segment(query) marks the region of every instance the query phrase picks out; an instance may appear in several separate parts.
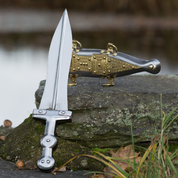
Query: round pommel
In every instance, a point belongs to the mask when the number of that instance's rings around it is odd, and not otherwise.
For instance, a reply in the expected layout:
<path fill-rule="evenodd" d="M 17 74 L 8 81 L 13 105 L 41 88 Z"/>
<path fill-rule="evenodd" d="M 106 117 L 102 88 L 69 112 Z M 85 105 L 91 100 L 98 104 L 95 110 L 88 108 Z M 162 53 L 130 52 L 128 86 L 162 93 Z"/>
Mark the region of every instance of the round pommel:
<path fill-rule="evenodd" d="M 157 59 L 154 59 L 150 60 L 147 64 L 147 71 L 151 73 L 155 74 L 159 73 L 161 69 L 161 65 L 159 61 Z"/>
<path fill-rule="evenodd" d="M 49 171 L 53 169 L 55 162 L 55 161 L 52 157 L 48 156 L 49 157 L 41 157 L 37 162 L 37 164 L 38 168 L 44 171 Z"/>

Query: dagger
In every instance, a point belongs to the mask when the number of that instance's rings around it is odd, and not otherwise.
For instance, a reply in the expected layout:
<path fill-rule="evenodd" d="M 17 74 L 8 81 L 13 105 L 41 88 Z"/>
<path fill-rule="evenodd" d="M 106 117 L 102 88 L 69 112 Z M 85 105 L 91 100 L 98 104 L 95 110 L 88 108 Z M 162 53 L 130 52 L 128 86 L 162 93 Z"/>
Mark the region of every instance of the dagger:
<path fill-rule="evenodd" d="M 72 112 L 68 110 L 67 93 L 67 89 L 68 77 L 71 59 L 72 51 L 72 35 L 71 28 L 68 16 L 67 10 L 65 10 L 61 18 L 53 36 L 50 46 L 49 50 L 48 59 L 48 69 L 45 87 L 41 102 L 39 108 L 33 110 L 33 118 L 41 119 L 46 121 L 46 125 L 44 135 L 41 139 L 40 143 L 42 147 L 42 155 L 38 161 L 37 160 L 37 165 L 40 170 L 45 171 L 51 171 L 54 167 L 55 161 L 52 156 L 52 150 L 57 143 L 57 140 L 54 135 L 56 121 L 61 120 L 67 120 L 71 119 Z"/>

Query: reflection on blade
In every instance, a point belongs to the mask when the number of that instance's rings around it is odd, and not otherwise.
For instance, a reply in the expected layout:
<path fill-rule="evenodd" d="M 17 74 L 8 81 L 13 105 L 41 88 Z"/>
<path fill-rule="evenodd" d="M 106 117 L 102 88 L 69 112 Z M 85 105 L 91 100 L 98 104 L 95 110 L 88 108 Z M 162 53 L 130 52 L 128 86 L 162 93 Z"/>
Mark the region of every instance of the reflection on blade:
<path fill-rule="evenodd" d="M 43 95 L 39 109 L 44 109 L 63 110 L 68 110 L 67 97 L 67 86 L 69 70 L 71 60 L 72 50 L 72 34 L 69 20 L 68 15 L 66 10 L 65 10 L 53 36 L 49 51 L 48 58 L 48 71 L 46 81 L 46 83 Z"/>

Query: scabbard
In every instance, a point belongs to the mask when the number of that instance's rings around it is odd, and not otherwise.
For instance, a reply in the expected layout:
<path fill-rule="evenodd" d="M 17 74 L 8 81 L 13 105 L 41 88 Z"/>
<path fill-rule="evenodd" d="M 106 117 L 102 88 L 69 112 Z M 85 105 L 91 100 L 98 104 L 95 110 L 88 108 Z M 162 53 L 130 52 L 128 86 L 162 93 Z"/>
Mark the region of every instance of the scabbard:
<path fill-rule="evenodd" d="M 81 76 L 86 77 L 100 77 L 104 78 L 107 77 L 108 79 L 132 74 L 144 71 L 154 74 L 158 73 L 159 72 L 161 67 L 160 63 L 157 59 L 147 60 L 142 59 L 126 54 L 119 52 L 117 52 L 117 48 L 114 44 L 108 43 L 107 48 L 107 50 L 99 49 L 91 49 L 83 48 L 81 47 L 81 43 L 75 40 L 73 42 L 73 50 L 70 68 L 70 76 L 71 80 L 73 80 L 77 77 Z M 79 47 L 76 46 L 80 43 Z"/>

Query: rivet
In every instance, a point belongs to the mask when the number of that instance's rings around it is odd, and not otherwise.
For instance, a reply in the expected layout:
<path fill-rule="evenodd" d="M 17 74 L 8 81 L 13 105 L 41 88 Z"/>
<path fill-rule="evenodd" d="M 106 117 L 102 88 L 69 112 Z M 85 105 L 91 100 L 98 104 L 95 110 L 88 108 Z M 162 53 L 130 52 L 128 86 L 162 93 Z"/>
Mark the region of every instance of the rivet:
<path fill-rule="evenodd" d="M 153 69 L 155 67 L 152 65 L 153 64 L 149 65 L 149 69 Z"/>
<path fill-rule="evenodd" d="M 105 74 L 105 71 L 102 72 Z"/>
<path fill-rule="evenodd" d="M 50 160 L 45 161 L 49 164 L 50 162 Z"/>
<path fill-rule="evenodd" d="M 102 64 L 98 63 L 98 67 L 99 66 Z"/>
<path fill-rule="evenodd" d="M 46 161 L 42 160 L 41 159 L 41 163 L 44 163 Z"/>
<path fill-rule="evenodd" d="M 132 66 L 133 70 L 135 67 L 136 66 Z"/>
<path fill-rule="evenodd" d="M 110 73 L 110 70 L 107 71 Z"/>
<path fill-rule="evenodd" d="M 91 61 L 91 58 L 88 58 L 89 61 Z"/>
<path fill-rule="evenodd" d="M 95 58 L 97 57 L 93 56 L 94 59 L 97 59 Z"/>
<path fill-rule="evenodd" d="M 75 58 L 75 55 L 73 55 L 73 58 Z"/>
<path fill-rule="evenodd" d="M 80 62 L 80 66 L 81 65 L 84 63 Z"/>
<path fill-rule="evenodd" d="M 106 59 L 105 55 L 103 58 L 104 59 Z"/>
<path fill-rule="evenodd" d="M 46 139 L 47 142 L 50 142 L 50 139 Z"/>
<path fill-rule="evenodd" d="M 39 110 L 39 113 L 42 113 L 42 110 Z"/>
<path fill-rule="evenodd" d="M 96 71 L 93 72 L 96 73 Z"/>
<path fill-rule="evenodd" d="M 123 65 L 123 68 L 125 68 L 125 65 Z"/>
<path fill-rule="evenodd" d="M 87 68 L 90 70 L 92 68 Z"/>
<path fill-rule="evenodd" d="M 81 59 L 79 58 L 78 56 L 77 60 Z"/>
<path fill-rule="evenodd" d="M 78 67 L 78 70 L 80 70 L 80 67 Z"/>
<path fill-rule="evenodd" d="M 73 68 L 73 71 L 75 71 L 75 68 Z"/>
<path fill-rule="evenodd" d="M 109 60 L 108 58 L 108 62 L 111 62 L 110 58 Z"/>
<path fill-rule="evenodd" d="M 67 113 L 65 111 L 61 111 L 62 115 L 63 114 Z"/>

